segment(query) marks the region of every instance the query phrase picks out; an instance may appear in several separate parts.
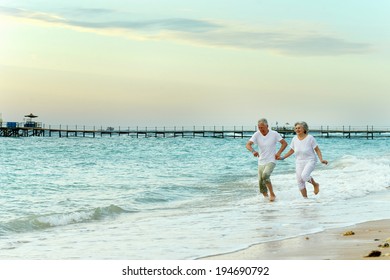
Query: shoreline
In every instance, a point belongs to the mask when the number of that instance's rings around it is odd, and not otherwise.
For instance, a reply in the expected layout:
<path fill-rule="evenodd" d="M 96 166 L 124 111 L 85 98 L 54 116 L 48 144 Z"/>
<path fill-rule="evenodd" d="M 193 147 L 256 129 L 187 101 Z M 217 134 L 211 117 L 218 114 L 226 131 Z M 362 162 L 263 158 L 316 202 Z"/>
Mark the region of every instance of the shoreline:
<path fill-rule="evenodd" d="M 261 243 L 252 245 L 248 248 L 232 252 L 208 256 L 200 258 L 198 260 L 390 260 L 390 248 L 386 244 L 390 244 L 390 219 L 369 221 L 345 227 L 329 229 L 316 233 L 303 235 L 283 240 Z M 380 256 L 372 257 L 367 257 L 372 251 L 377 251 L 381 252 Z"/>

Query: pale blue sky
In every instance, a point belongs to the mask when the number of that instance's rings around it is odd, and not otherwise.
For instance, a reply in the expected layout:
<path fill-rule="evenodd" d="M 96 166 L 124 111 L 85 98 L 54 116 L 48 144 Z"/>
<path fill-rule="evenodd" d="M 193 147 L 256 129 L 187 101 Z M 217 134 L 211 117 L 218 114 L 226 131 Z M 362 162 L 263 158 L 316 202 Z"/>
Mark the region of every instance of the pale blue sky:
<path fill-rule="evenodd" d="M 0 0 L 0 112 L 6 121 L 21 121 L 24 115 L 32 112 L 40 116 L 40 120 L 47 124 L 112 125 L 254 125 L 258 118 L 265 117 L 273 124 L 304 120 L 313 125 L 389 125 L 390 81 L 390 21 L 388 16 L 390 1 L 328 1 L 247 0 L 239 1 L 218 0 L 176 1 L 161 0 L 109 1 L 38 1 Z"/>

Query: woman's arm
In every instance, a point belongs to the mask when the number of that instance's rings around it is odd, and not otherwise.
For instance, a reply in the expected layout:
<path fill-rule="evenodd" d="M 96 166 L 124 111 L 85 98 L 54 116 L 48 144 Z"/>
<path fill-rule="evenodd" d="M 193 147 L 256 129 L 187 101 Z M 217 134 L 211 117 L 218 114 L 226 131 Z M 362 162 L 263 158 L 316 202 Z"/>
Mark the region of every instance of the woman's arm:
<path fill-rule="evenodd" d="M 287 158 L 293 154 L 294 152 L 293 148 L 292 150 L 291 148 L 285 155 L 280 157 L 280 160 L 283 160 Z"/>
<path fill-rule="evenodd" d="M 323 159 L 321 151 L 319 147 L 317 145 L 314 149 L 317 154 L 318 157 L 321 163 L 326 164 L 328 164 L 328 161 Z"/>

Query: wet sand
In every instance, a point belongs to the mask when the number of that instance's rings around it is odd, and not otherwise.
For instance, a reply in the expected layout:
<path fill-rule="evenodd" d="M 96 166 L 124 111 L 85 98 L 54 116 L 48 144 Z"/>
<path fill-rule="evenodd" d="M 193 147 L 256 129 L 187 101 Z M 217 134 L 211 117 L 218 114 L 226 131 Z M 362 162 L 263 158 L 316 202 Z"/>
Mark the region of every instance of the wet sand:
<path fill-rule="evenodd" d="M 280 241 L 276 241 L 258 244 L 252 246 L 248 248 L 234 252 L 206 257 L 205 260 L 211 259 L 218 260 L 390 260 L 390 247 L 387 247 L 390 242 L 390 219 L 384 220 L 372 221 L 342 228 L 332 229 L 327 230 L 318 233 L 305 235 Z M 366 257 L 373 251 L 379 251 L 381 256 L 371 257 Z"/>

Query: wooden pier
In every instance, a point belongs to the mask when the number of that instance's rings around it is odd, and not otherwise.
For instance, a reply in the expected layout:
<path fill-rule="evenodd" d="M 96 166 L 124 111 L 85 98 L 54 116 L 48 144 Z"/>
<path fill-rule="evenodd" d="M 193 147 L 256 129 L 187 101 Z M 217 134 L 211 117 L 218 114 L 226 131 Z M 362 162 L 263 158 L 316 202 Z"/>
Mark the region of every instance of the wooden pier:
<path fill-rule="evenodd" d="M 0 125 L 0 137 L 90 137 L 119 136 L 123 135 L 136 138 L 161 137 L 201 137 L 224 138 L 249 138 L 257 130 L 257 126 L 193 126 L 155 127 L 107 127 L 107 128 L 91 126 L 73 126 L 65 125 L 53 126 L 51 125 L 47 126 L 43 125 L 39 127 L 25 127 L 22 122 L 12 126 L 7 126 L 7 122 Z M 361 137 L 359 138 L 373 139 L 379 137 L 390 137 L 390 127 L 358 126 L 343 126 L 339 127 L 322 126 L 310 128 L 310 133 L 317 137 L 333 137 L 352 138 Z M 278 131 L 284 138 L 294 136 L 294 131 L 292 127 L 272 127 L 272 129 Z"/>
<path fill-rule="evenodd" d="M 12 127 L 6 127 L 2 126 L 0 130 L 0 137 L 28 137 L 32 136 L 45 137 L 50 137 L 54 136 L 61 137 L 88 137 L 119 136 L 124 135 L 138 138 L 159 137 L 204 137 L 225 138 L 229 137 L 238 138 L 250 137 L 255 131 L 256 127 L 234 127 L 214 126 L 170 127 L 129 127 L 125 128 L 121 127 L 116 128 L 110 127 L 106 128 L 100 127 L 101 128 L 81 126 L 60 126 L 54 127 L 26 127 L 22 126 Z"/>

